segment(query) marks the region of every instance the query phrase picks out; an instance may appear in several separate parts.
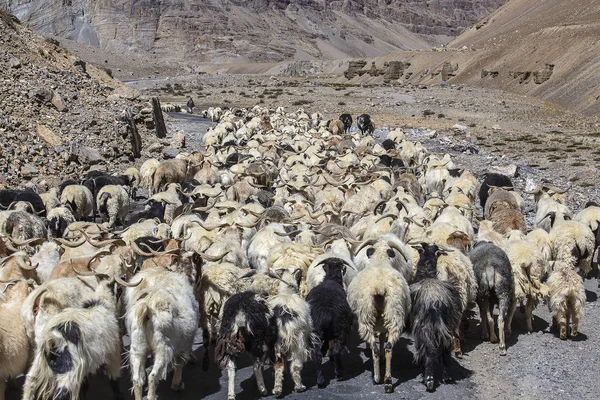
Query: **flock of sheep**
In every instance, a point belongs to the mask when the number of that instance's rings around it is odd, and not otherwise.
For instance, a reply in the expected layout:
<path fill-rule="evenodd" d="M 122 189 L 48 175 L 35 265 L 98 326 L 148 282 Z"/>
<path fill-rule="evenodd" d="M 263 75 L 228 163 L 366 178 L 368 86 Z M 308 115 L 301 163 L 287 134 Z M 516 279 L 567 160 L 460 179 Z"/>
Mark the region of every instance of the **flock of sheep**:
<path fill-rule="evenodd" d="M 249 110 L 208 109 L 205 114 L 218 124 L 203 135 L 204 150 L 164 161 L 147 160 L 138 171 L 132 167 L 119 176 L 96 171 L 39 195 L 31 190 L 7 189 L 0 191 L 0 364 L 0 400 L 7 381 L 26 373 L 23 399 L 76 399 L 84 389 L 86 377 L 104 366 L 116 398 L 123 398 L 117 383 L 124 363 L 129 367 L 135 398 L 141 400 L 146 384 L 148 400 L 156 399 L 157 384 L 173 369 L 172 390 L 183 390 L 182 369 L 193 357 L 192 346 L 198 326 L 203 332 L 203 368 L 211 368 L 211 361 L 228 372 L 228 398 L 235 399 L 236 361 L 244 351 L 252 356 L 259 393 L 267 395 L 262 369 L 270 359 L 276 376 L 273 394 L 280 396 L 287 363 L 297 392 L 303 391 L 302 368 L 311 358 L 316 361 L 318 387 L 327 384 L 321 366 L 323 355 L 332 360 L 336 378 L 343 377 L 342 357 L 353 325 L 372 351 L 373 382 L 392 392 L 392 349 L 402 334 L 410 334 L 415 344 L 415 358 L 428 391 L 451 377 L 447 368 L 451 353 L 462 358 L 461 339 L 467 311 L 478 303 L 483 337 L 499 344 L 500 355 L 506 354 L 505 331 L 510 333 L 513 314 L 519 304 L 526 314 L 527 330 L 532 331 L 532 313 L 542 300 L 549 305 L 561 339 L 576 335 L 586 299 L 582 280 L 598 268 L 592 263 L 599 238 L 600 207 L 594 203 L 574 215 L 567 205 L 568 194 L 552 186 L 535 189 L 536 206 L 535 227 L 527 228 L 522 211 L 523 199 L 506 175 L 483 174 L 481 184 L 470 171 L 457 169 L 449 155 L 430 154 L 421 144 L 408 141 L 401 130 L 392 130 L 381 144 L 368 134 L 350 133 L 351 116 L 328 122 L 319 115 L 256 107 Z M 138 200 L 138 188 L 149 191 L 144 210 L 131 212 L 132 199 Z M 358 117 L 360 132 L 372 133 L 374 127 L 368 115 Z M 477 193 L 485 219 L 476 214 Z M 154 360 L 149 374 L 145 374 L 148 355 Z M 495 305 L 499 310 L 496 331 L 493 315 Z M 129 335 L 130 347 L 123 347 L 123 335 Z"/>

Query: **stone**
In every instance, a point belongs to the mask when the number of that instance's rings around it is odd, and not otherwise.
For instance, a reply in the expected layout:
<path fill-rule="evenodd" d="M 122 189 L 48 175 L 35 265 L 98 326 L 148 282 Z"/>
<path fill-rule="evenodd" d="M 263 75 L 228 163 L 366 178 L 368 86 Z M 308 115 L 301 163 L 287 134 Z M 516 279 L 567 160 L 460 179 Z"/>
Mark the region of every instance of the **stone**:
<path fill-rule="evenodd" d="M 513 177 L 518 177 L 519 175 L 519 166 L 515 164 L 509 164 L 511 165 L 503 166 L 496 166 L 492 167 L 491 171 L 494 172 L 502 174 L 512 178 Z"/>
<path fill-rule="evenodd" d="M 76 68 L 77 69 L 84 74 L 88 75 L 87 74 L 86 67 L 86 62 L 82 60 L 78 59 L 74 61 L 73 64 Z"/>
<path fill-rule="evenodd" d="M 56 92 L 55 91 L 51 101 L 58 111 L 63 112 L 67 111 L 68 109 L 63 100 L 61 96 Z"/>
<path fill-rule="evenodd" d="M 82 146 L 77 149 L 75 153 L 78 163 L 82 165 L 95 165 L 100 163 L 104 161 L 104 159 L 98 150 L 87 146 Z"/>
<path fill-rule="evenodd" d="M 176 157 L 179 153 L 179 150 L 178 150 L 174 148 L 168 147 L 169 148 L 165 148 L 162 152 L 164 159 L 172 159 Z"/>
<path fill-rule="evenodd" d="M 18 58 L 14 57 L 10 60 L 9 64 L 11 68 L 17 69 L 21 67 L 22 65 L 21 61 Z"/>
<path fill-rule="evenodd" d="M 463 133 L 467 131 L 468 127 L 464 125 L 458 124 L 456 124 L 452 126 L 452 129 L 459 132 L 463 132 Z"/>
<path fill-rule="evenodd" d="M 39 174 L 39 169 L 35 166 L 31 164 L 26 164 L 22 166 L 20 170 L 21 174 L 24 178 L 30 179 L 34 177 Z"/>
<path fill-rule="evenodd" d="M 158 142 L 155 142 L 148 146 L 147 151 L 151 153 L 156 152 L 161 152 L 164 147 L 163 144 L 162 144 Z"/>
<path fill-rule="evenodd" d="M 45 126 L 41 125 L 37 125 L 36 130 L 37 136 L 45 142 L 46 142 L 48 146 L 54 149 L 61 145 L 61 140 L 52 130 Z"/>
<path fill-rule="evenodd" d="M 29 97 L 41 104 L 50 104 L 54 96 L 54 92 L 51 90 L 44 88 L 37 88 L 39 89 L 35 89 L 30 92 Z"/>

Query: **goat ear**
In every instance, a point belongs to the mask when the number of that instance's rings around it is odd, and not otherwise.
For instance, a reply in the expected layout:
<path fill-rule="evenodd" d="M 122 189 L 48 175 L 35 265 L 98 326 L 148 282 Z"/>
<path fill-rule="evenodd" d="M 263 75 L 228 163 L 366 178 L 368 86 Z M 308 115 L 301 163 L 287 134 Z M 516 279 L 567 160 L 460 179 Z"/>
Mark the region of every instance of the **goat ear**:
<path fill-rule="evenodd" d="M 297 284 L 299 285 L 301 281 L 303 274 L 302 270 L 298 268 L 293 273 L 294 278 Z"/>

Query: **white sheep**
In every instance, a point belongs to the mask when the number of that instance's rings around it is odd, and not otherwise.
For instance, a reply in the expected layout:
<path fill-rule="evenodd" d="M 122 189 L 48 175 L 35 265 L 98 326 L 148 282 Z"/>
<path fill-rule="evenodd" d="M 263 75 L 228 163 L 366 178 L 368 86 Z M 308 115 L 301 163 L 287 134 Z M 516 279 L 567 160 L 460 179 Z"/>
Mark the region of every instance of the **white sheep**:
<path fill-rule="evenodd" d="M 553 326 L 559 325 L 559 336 L 563 340 L 567 338 L 567 332 L 570 320 L 572 324 L 570 335 L 575 338 L 578 334 L 579 323 L 584 313 L 586 298 L 585 289 L 582 278 L 567 264 L 561 263 L 554 266 L 554 270 L 547 281 L 549 292 L 549 299 L 548 303 L 549 309 L 552 314 Z"/>
<path fill-rule="evenodd" d="M 154 175 L 160 163 L 161 162 L 157 160 L 152 158 L 145 161 L 140 168 L 140 186 L 147 189 L 150 197 L 153 193 L 153 187 Z"/>
<path fill-rule="evenodd" d="M 129 195 L 127 191 L 123 186 L 115 185 L 106 185 L 99 190 L 96 201 L 98 212 L 102 219 L 106 224 L 108 228 L 113 228 L 119 219 L 122 223 L 129 210 Z"/>
<path fill-rule="evenodd" d="M 125 301 L 126 305 L 125 324 L 131 339 L 129 358 L 135 400 L 141 400 L 143 396 L 143 387 L 146 376 L 145 365 L 148 354 L 153 354 L 154 364 L 148 378 L 148 400 L 155 400 L 158 381 L 166 378 L 169 365 L 173 364 L 175 368 L 171 389 L 177 391 L 183 390 L 182 369 L 191 353 L 194 338 L 198 324 L 199 311 L 193 288 L 188 278 L 182 274 L 157 267 L 139 272 L 133 279 L 143 279 L 144 284 L 134 288 L 127 288 L 125 292 Z"/>
<path fill-rule="evenodd" d="M 77 220 L 81 220 L 86 218 L 93 214 L 94 210 L 94 198 L 92 193 L 86 186 L 80 185 L 69 185 L 62 192 L 60 200 L 61 204 L 69 207 Z"/>
<path fill-rule="evenodd" d="M 552 248 L 552 256 L 553 260 L 567 263 L 573 268 L 577 268 L 580 274 L 584 277 L 590 273 L 592 269 L 592 260 L 595 244 L 595 238 L 593 233 L 589 227 L 583 223 L 578 221 L 562 221 L 556 223 L 549 233 L 549 237 Z"/>

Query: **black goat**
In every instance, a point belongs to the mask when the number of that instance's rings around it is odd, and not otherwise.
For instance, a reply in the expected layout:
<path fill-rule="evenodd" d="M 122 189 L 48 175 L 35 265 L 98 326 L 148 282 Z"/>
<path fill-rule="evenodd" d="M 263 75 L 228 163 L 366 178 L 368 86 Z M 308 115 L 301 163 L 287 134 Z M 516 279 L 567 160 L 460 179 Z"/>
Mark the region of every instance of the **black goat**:
<path fill-rule="evenodd" d="M 353 120 L 351 115 L 347 113 L 343 113 L 345 114 L 340 115 L 339 119 L 344 125 L 344 132 L 347 133 L 349 132 L 353 123 Z"/>
<path fill-rule="evenodd" d="M 491 343 L 495 343 L 497 339 L 494 328 L 493 309 L 495 304 L 499 305 L 498 325 L 500 355 L 506 355 L 506 349 L 504 331 L 504 321 L 510 321 L 510 316 L 514 311 L 516 305 L 514 299 L 515 289 L 512 268 L 509 259 L 503 250 L 491 243 L 482 241 L 475 244 L 469 255 L 478 285 L 477 300 L 481 315 L 482 339 L 490 338 Z M 507 325 L 506 330 L 510 333 L 511 327 Z"/>
<path fill-rule="evenodd" d="M 192 98 L 190 97 L 187 102 L 186 104 L 188 113 L 192 114 L 193 113 L 193 109 L 195 106 L 195 104 Z"/>
<path fill-rule="evenodd" d="M 415 359 L 423 374 L 423 381 L 429 391 L 433 391 L 436 386 L 436 376 L 441 366 L 443 373 L 443 382 L 451 379 L 448 369 L 453 342 L 453 333 L 458 330 L 462 314 L 461 310 L 460 295 L 451 281 L 443 281 L 437 278 L 437 261 L 440 254 L 447 254 L 435 245 L 423 243 L 422 248 L 418 248 L 420 255 L 414 282 L 411 286 L 411 293 L 412 307 L 410 315 L 410 322 L 415 348 Z"/>
<path fill-rule="evenodd" d="M 510 178 L 504 175 L 496 173 L 485 173 L 483 176 L 484 179 L 480 187 L 479 194 L 481 208 L 485 210 L 485 205 L 489 196 L 489 192 L 490 186 L 500 187 L 506 190 L 513 190 L 513 184 Z"/>
<path fill-rule="evenodd" d="M 129 177 L 125 175 L 117 176 L 102 174 L 103 175 L 96 176 L 92 178 L 87 178 L 83 180 L 83 185 L 86 186 L 92 193 L 95 200 L 98 194 L 98 193 L 104 186 L 111 185 L 130 186 L 130 181 Z"/>
<path fill-rule="evenodd" d="M 325 259 L 320 264 L 325 272 L 324 280 L 310 291 L 306 299 L 310 306 L 314 333 L 319 339 L 314 348 L 317 376 L 317 383 L 319 387 L 324 387 L 325 381 L 321 367 L 323 354 L 328 350 L 332 351 L 335 375 L 339 380 L 342 376 L 343 371 L 341 355 L 346 339 L 349 334 L 353 320 L 353 314 L 347 300 L 346 293 L 343 287 L 343 278 L 348 264 L 341 259 L 333 257 Z"/>
<path fill-rule="evenodd" d="M 46 216 L 46 210 L 43 202 L 41 198 L 38 194 L 33 191 L 29 189 L 22 190 L 8 189 L 0 190 L 0 210 L 7 210 L 13 202 L 23 202 L 30 203 L 33 208 L 33 212 L 39 216 L 44 217 Z"/>
<path fill-rule="evenodd" d="M 373 123 L 372 123 L 370 115 L 366 114 L 363 114 L 358 117 L 357 122 L 358 129 L 360 130 L 362 134 L 365 134 L 365 132 L 371 134 L 374 132 L 375 128 Z"/>
<path fill-rule="evenodd" d="M 381 144 L 382 147 L 387 151 L 396 149 L 396 144 L 393 140 L 389 139 L 385 139 Z"/>
<path fill-rule="evenodd" d="M 144 210 L 137 212 L 128 214 L 125 220 L 124 225 L 126 227 L 136 223 L 142 219 L 153 219 L 157 218 L 161 223 L 164 222 L 165 204 L 162 202 L 151 200 L 147 203 L 151 206 Z"/>
<path fill-rule="evenodd" d="M 273 349 L 277 336 L 277 327 L 271 311 L 264 297 L 252 291 L 247 291 L 235 294 L 226 301 L 223 307 L 220 330 L 216 343 L 215 354 L 215 360 L 222 369 L 227 368 L 228 372 L 228 399 L 235 399 L 235 383 L 236 361 L 241 354 L 246 351 L 251 354 L 254 362 L 254 370 L 259 392 L 263 395 L 267 394 L 263 376 L 263 367 L 269 349 Z"/>

